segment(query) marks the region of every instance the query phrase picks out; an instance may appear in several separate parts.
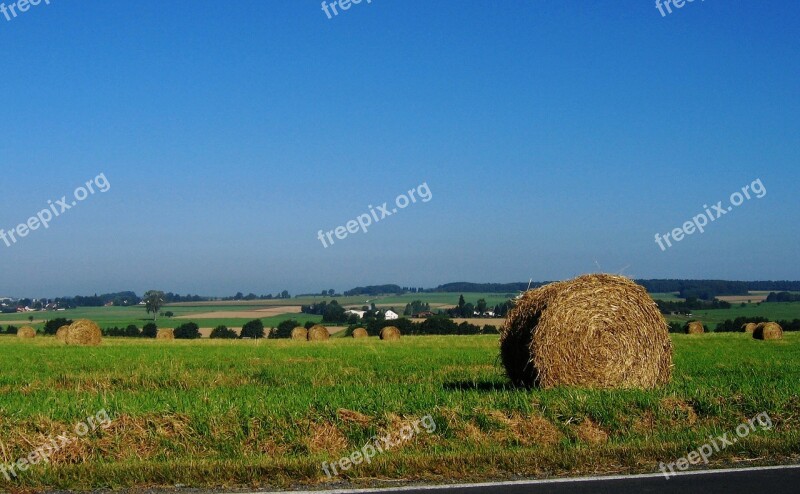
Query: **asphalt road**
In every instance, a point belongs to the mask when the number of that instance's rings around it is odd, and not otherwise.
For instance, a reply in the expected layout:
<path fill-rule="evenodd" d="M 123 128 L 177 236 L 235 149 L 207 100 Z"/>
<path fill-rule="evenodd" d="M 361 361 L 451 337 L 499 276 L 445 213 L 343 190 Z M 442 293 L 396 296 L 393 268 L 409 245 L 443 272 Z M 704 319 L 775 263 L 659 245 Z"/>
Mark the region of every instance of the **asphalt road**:
<path fill-rule="evenodd" d="M 681 473 L 667 480 L 660 474 L 579 478 L 471 484 L 447 486 L 424 486 L 383 489 L 365 489 L 322 491 L 293 491 L 293 494 L 386 494 L 391 493 L 414 494 L 608 494 L 672 493 L 681 494 L 751 494 L 763 492 L 770 494 L 800 494 L 800 465 L 793 466 L 749 468 L 703 471 Z"/>

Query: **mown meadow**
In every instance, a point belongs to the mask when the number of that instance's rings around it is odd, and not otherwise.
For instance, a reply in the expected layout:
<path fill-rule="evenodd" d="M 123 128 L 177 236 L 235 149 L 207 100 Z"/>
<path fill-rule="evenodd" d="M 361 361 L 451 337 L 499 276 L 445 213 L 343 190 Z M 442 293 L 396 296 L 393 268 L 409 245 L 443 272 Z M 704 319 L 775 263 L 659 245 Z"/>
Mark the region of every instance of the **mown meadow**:
<path fill-rule="evenodd" d="M 173 341 L 106 339 L 100 347 L 65 347 L 49 336 L 24 341 L 8 335 L 0 338 L 0 460 L 9 464 L 104 408 L 113 422 L 107 429 L 95 431 L 53 454 L 51 463 L 34 465 L 10 482 L 0 474 L 0 488 L 92 489 L 160 485 L 278 487 L 329 482 L 320 466 L 360 449 L 373 436 L 396 432 L 405 424 L 430 414 L 438 425 L 433 433 L 422 432 L 401 445 L 343 473 L 336 481 L 360 486 L 376 479 L 437 481 L 596 473 L 657 471 L 659 461 L 671 462 L 708 441 L 708 436 L 732 432 L 742 422 L 766 411 L 774 426 L 769 430 L 760 429 L 711 457 L 711 466 L 777 463 L 800 456 L 800 334 L 788 334 L 780 341 L 757 341 L 744 334 L 709 334 L 693 336 L 674 334 L 675 368 L 670 386 L 656 390 L 517 389 L 509 386 L 498 363 L 498 336 L 405 337 L 399 342 L 339 338 L 317 344 L 285 340 Z"/>

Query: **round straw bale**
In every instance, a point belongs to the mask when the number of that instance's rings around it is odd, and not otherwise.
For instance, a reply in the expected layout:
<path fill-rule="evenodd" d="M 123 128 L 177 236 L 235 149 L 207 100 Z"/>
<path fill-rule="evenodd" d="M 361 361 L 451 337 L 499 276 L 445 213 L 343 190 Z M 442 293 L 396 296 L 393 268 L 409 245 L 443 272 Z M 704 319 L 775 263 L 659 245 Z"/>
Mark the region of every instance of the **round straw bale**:
<path fill-rule="evenodd" d="M 291 335 L 291 340 L 308 340 L 308 330 L 301 326 L 297 326 L 292 330 Z"/>
<path fill-rule="evenodd" d="M 701 334 L 705 332 L 705 328 L 702 322 L 698 321 L 693 321 L 688 323 L 687 323 L 684 329 L 687 334 Z"/>
<path fill-rule="evenodd" d="M 158 329 L 156 337 L 157 340 L 175 340 L 174 329 L 170 328 L 165 328 L 163 329 Z"/>
<path fill-rule="evenodd" d="M 380 340 L 398 340 L 401 338 L 401 334 L 400 330 L 396 327 L 392 326 L 389 326 L 382 329 L 380 333 Z"/>
<path fill-rule="evenodd" d="M 753 334 L 755 330 L 758 325 L 757 323 L 747 323 L 742 326 L 742 331 L 751 334 Z"/>
<path fill-rule="evenodd" d="M 783 329 L 779 324 L 772 322 L 758 324 L 753 333 L 753 337 L 756 339 L 765 340 L 769 340 L 782 339 L 783 335 Z"/>
<path fill-rule="evenodd" d="M 69 325 L 65 325 L 58 328 L 56 335 L 55 334 L 57 340 L 62 342 L 66 342 L 66 336 L 70 326 Z"/>
<path fill-rule="evenodd" d="M 515 384 L 548 388 L 559 386 L 577 386 L 595 388 L 652 388 L 669 383 L 672 366 L 672 344 L 668 334 L 668 327 L 656 304 L 643 287 L 622 276 L 598 274 L 580 276 L 570 281 L 553 283 L 525 293 L 517 299 L 501 331 L 501 359 L 508 376 Z"/>
<path fill-rule="evenodd" d="M 17 337 L 26 339 L 35 338 L 37 334 L 35 329 L 30 326 L 22 326 L 17 332 Z"/>
<path fill-rule="evenodd" d="M 69 345 L 95 346 L 100 344 L 102 340 L 102 332 L 99 326 L 91 320 L 82 319 L 74 322 L 70 325 L 65 335 L 65 342 Z"/>
<path fill-rule="evenodd" d="M 308 330 L 308 335 L 307 337 L 308 341 L 324 341 L 330 339 L 330 334 L 328 330 L 325 326 L 321 325 L 316 325 Z"/>
<path fill-rule="evenodd" d="M 368 332 L 365 328 L 359 327 L 360 328 L 355 328 L 352 333 L 352 337 L 355 338 L 365 338 L 369 336 Z"/>

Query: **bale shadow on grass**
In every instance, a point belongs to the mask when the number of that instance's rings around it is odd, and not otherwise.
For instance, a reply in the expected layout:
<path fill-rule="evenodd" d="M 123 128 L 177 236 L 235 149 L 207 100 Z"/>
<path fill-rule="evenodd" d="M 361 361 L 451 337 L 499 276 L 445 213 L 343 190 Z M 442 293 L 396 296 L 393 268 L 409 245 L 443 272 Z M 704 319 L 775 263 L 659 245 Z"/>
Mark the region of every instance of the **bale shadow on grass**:
<path fill-rule="evenodd" d="M 453 381 L 444 383 L 443 388 L 448 391 L 474 391 L 485 392 L 508 391 L 514 391 L 523 390 L 526 388 L 517 386 L 509 382 L 483 381 L 465 381 Z"/>

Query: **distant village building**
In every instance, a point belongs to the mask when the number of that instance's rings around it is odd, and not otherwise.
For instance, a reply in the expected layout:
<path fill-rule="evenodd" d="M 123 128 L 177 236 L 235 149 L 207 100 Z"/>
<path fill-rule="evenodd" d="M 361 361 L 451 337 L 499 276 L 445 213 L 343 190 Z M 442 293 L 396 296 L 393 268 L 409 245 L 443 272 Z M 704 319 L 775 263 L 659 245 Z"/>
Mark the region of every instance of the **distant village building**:
<path fill-rule="evenodd" d="M 359 318 L 363 318 L 365 314 L 365 311 L 355 310 L 347 310 L 346 312 L 345 310 L 345 315 L 355 315 L 359 317 Z"/>
<path fill-rule="evenodd" d="M 433 312 L 429 311 L 424 311 L 416 314 L 412 314 L 412 318 L 429 318 L 434 316 L 435 315 Z"/>
<path fill-rule="evenodd" d="M 391 310 L 387 310 L 384 314 L 385 316 L 385 320 L 396 320 L 400 317 L 399 316 L 398 314 Z"/>

